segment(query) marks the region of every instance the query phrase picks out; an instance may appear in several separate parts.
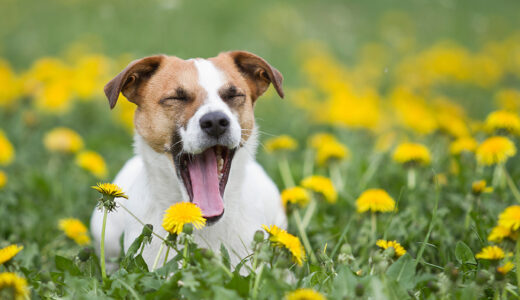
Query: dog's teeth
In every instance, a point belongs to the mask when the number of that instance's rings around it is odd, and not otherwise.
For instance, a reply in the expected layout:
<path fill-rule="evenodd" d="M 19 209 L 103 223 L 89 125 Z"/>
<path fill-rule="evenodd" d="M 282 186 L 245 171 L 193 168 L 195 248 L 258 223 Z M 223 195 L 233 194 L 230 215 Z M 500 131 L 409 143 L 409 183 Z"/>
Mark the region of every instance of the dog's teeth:
<path fill-rule="evenodd" d="M 222 173 L 222 169 L 223 169 L 224 162 L 223 157 L 222 159 L 221 157 L 217 159 L 217 165 L 219 174 L 220 173 Z"/>

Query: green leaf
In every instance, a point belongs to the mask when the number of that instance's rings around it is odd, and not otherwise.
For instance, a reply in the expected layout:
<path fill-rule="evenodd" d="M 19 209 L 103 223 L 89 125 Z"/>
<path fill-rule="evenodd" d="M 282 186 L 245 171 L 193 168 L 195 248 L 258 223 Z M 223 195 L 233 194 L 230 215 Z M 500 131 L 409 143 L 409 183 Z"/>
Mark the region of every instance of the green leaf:
<path fill-rule="evenodd" d="M 477 263 L 475 259 L 474 255 L 471 249 L 464 242 L 460 241 L 459 240 L 456 244 L 455 251 L 455 255 L 458 262 L 462 264 L 471 264 L 476 265 Z"/>
<path fill-rule="evenodd" d="M 220 252 L 222 257 L 222 261 L 225 266 L 229 269 L 231 268 L 230 258 L 229 253 L 226 248 L 222 243 L 220 247 Z"/>
<path fill-rule="evenodd" d="M 344 266 L 338 271 L 338 275 L 334 279 L 333 283 L 333 287 L 331 290 L 331 294 L 330 296 L 334 299 L 342 299 L 349 296 L 354 296 L 353 292 L 354 292 L 356 285 L 358 281 L 356 277 L 350 268 L 346 266 Z"/>
<path fill-rule="evenodd" d="M 387 276 L 391 278 L 400 284 L 405 290 L 412 289 L 415 285 L 414 281 L 415 271 L 415 263 L 413 258 L 408 254 L 402 256 L 388 268 L 387 273 L 386 271 Z"/>
<path fill-rule="evenodd" d="M 77 266 L 75 265 L 73 261 L 67 258 L 57 255 L 55 257 L 55 264 L 57 269 L 61 271 L 70 273 L 71 275 L 76 276 L 81 274 L 81 272 Z"/>
<path fill-rule="evenodd" d="M 236 291 L 227 289 L 223 287 L 219 286 L 213 286 L 213 288 L 212 288 L 215 293 L 214 298 L 212 299 L 219 300 L 237 299 L 241 299 L 241 298 L 237 293 Z"/>

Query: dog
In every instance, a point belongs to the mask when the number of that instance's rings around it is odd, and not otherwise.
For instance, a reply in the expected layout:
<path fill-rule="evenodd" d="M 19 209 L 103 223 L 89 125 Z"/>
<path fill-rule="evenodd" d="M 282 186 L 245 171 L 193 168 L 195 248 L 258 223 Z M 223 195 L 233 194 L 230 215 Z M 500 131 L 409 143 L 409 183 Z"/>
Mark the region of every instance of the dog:
<path fill-rule="evenodd" d="M 254 234 L 264 224 L 286 228 L 287 220 L 277 187 L 255 160 L 258 132 L 254 117 L 254 107 L 257 100 L 272 83 L 279 97 L 284 98 L 282 74 L 261 57 L 246 51 L 228 51 L 208 59 L 199 58 L 184 60 L 174 56 L 158 55 L 143 58 L 132 62 L 105 86 L 104 90 L 112 110 L 116 104 L 121 93 L 131 102 L 137 105 L 134 117 L 135 132 L 134 139 L 135 156 L 126 163 L 113 181 L 128 195 L 128 200 L 117 198 L 119 202 L 131 211 L 134 217 L 120 207 L 115 211 L 109 213 L 107 218 L 105 252 L 108 261 L 114 262 L 121 254 L 120 239 L 124 233 L 123 243 L 125 252 L 142 231 L 143 226 L 135 217 L 147 224 L 153 224 L 153 231 L 164 237 L 168 234 L 161 226 L 165 210 L 177 202 L 191 202 L 199 206 L 208 225 L 193 233 L 194 240 L 201 247 L 208 248 L 219 254 L 220 245 L 227 247 L 233 265 L 251 253 L 251 246 Z M 98 250 L 101 238 L 103 212 L 95 209 L 91 219 L 91 233 Z M 162 243 L 161 239 L 154 237 L 142 254 L 145 262 L 151 267 Z M 112 269 L 117 268 L 117 264 L 111 264 Z M 165 261 L 163 252 L 160 262 Z"/>

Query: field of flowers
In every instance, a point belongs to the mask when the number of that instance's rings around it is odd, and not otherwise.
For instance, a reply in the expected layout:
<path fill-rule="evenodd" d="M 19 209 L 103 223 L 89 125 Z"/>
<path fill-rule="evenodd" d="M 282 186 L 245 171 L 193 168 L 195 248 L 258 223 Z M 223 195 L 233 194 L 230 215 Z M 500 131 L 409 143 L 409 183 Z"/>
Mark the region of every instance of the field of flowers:
<path fill-rule="evenodd" d="M 327 6 L 308 1 L 245 3 L 228 0 L 207 2 L 167 1 L 90 2 L 50 0 L 46 5 L 31 0 L 27 6 L 10 0 L 0 4 L 0 11 L 6 12 L 0 31 L 0 299 L 412 299 L 512 299 L 520 297 L 520 238 L 520 157 L 517 153 L 520 129 L 520 22 L 517 15 L 520 5 L 512 1 L 492 5 L 482 0 L 467 5 L 445 0 L 433 5 L 419 0 L 405 1 L 407 6 L 388 7 L 385 1 L 375 8 L 361 1 L 331 1 Z M 136 106 L 122 98 L 112 112 L 103 93 L 103 85 L 135 58 L 161 52 L 183 57 L 210 56 L 231 48 L 246 49 L 262 55 L 284 74 L 286 98 L 280 101 L 271 88 L 257 103 L 256 114 L 261 134 L 257 158 L 277 184 L 290 222 L 286 231 L 267 223 L 255 233 L 252 253 L 233 267 L 225 247 L 218 254 L 194 244 L 191 232 L 204 229 L 205 223 L 195 205 L 173 206 L 165 213 L 164 227 L 171 235 L 163 242 L 171 260 L 159 269 L 146 265 L 140 253 L 150 240 L 159 238 L 148 225 L 118 261 L 120 268 L 105 275 L 103 255 L 97 256 L 87 227 L 93 208 L 124 209 L 124 199 L 114 208 L 113 198 L 126 192 L 107 184 L 132 155 L 133 115 Z"/>

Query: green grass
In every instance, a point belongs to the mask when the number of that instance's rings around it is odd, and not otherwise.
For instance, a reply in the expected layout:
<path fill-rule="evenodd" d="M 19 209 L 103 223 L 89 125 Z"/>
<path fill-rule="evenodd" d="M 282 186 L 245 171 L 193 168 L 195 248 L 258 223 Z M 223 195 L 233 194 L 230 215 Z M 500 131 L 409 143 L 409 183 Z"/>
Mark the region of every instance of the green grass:
<path fill-rule="evenodd" d="M 418 170 L 418 187 L 413 191 L 406 188 L 406 170 L 392 161 L 390 153 L 376 154 L 371 151 L 376 138 L 371 132 L 313 124 L 307 113 L 295 108 L 290 101 L 269 97 L 257 101 L 256 114 L 263 142 L 271 136 L 287 133 L 296 138 L 302 147 L 288 156 L 293 175 L 298 183 L 303 177 L 304 152 L 307 138 L 316 131 L 331 131 L 352 150 L 352 159 L 340 166 L 346 186 L 335 205 L 321 201 L 306 231 L 319 263 L 295 267 L 286 256 L 274 251 L 266 240 L 256 244 L 259 263 L 263 263 L 262 273 L 242 276 L 227 264 L 225 257 L 213 256 L 191 244 L 190 264 L 182 270 L 177 263 L 183 261 L 182 252 L 165 267 L 151 273 L 133 253 L 126 253 L 121 268 L 102 283 L 98 259 L 93 255 L 84 262 L 77 257 L 83 249 L 60 233 L 57 225 L 60 218 L 75 217 L 87 224 L 98 197 L 91 187 L 99 180 L 76 166 L 72 155 L 49 153 L 42 145 L 43 135 L 55 126 L 66 126 L 79 132 L 88 147 L 102 154 L 108 165 L 111 179 L 132 155 L 132 135 L 113 119 L 104 99 L 76 104 L 70 112 L 60 116 L 38 113 L 36 125 L 28 127 L 23 120 L 24 112 L 35 110 L 26 98 L 14 109 L 0 109 L 0 129 L 4 130 L 16 149 L 16 161 L 3 169 L 9 175 L 9 183 L 0 192 L 0 247 L 16 242 L 25 248 L 10 264 L 0 266 L 0 272 L 11 270 L 27 278 L 33 299 L 237 299 L 241 298 L 280 299 L 287 293 L 299 287 L 313 288 L 331 299 L 378 299 L 433 298 L 460 299 L 495 298 L 500 294 L 513 299 L 518 293 L 514 271 L 501 280 L 492 263 L 472 260 L 473 254 L 489 244 L 487 237 L 503 208 L 517 203 L 507 186 L 481 196 L 479 209 L 470 193 L 472 180 L 493 178 L 493 169 L 478 169 L 472 157 L 463 158 L 461 175 L 450 174 L 449 138 L 439 132 L 419 139 L 431 149 L 433 160 L 431 166 Z M 362 46 L 374 41 L 382 43 L 396 60 L 401 58 L 392 46 L 392 30 L 408 33 L 415 38 L 412 54 L 440 40 L 450 39 L 470 49 L 479 49 L 484 42 L 510 36 L 520 25 L 518 1 L 371 1 L 202 1 L 31 1 L 3 0 L 0 4 L 0 55 L 20 71 L 25 70 L 36 60 L 45 56 L 64 56 L 65 49 L 74 42 L 87 43 L 93 49 L 114 58 L 127 52 L 135 58 L 159 52 L 184 57 L 208 57 L 228 49 L 246 49 L 262 56 L 284 73 L 286 90 L 307 85 L 301 70 L 302 59 L 295 54 L 300 43 L 309 40 L 319 40 L 326 44 L 334 55 L 348 67 L 357 64 Z M 379 250 L 372 239 L 370 215 L 356 213 L 355 200 L 365 188 L 383 188 L 398 201 L 399 212 L 377 216 L 377 238 L 399 241 L 409 253 L 398 260 Z M 491 98 L 495 90 L 465 86 L 438 89 L 457 99 L 471 117 L 482 120 L 494 107 Z M 279 187 L 283 188 L 277 157 L 266 153 L 260 145 L 258 159 Z M 519 157 L 508 160 L 507 168 L 516 184 L 520 178 Z M 436 173 L 448 174 L 448 184 L 437 186 L 433 178 Z M 377 168 L 362 187 L 361 180 L 375 160 Z M 507 78 L 502 86 L 518 86 L 518 78 Z M 297 235 L 298 230 L 291 216 L 288 231 Z M 314 172 L 327 175 L 329 170 L 317 168 Z M 513 251 L 513 242 L 503 245 L 506 250 Z M 468 224 L 464 221 L 471 206 L 472 210 Z"/>

